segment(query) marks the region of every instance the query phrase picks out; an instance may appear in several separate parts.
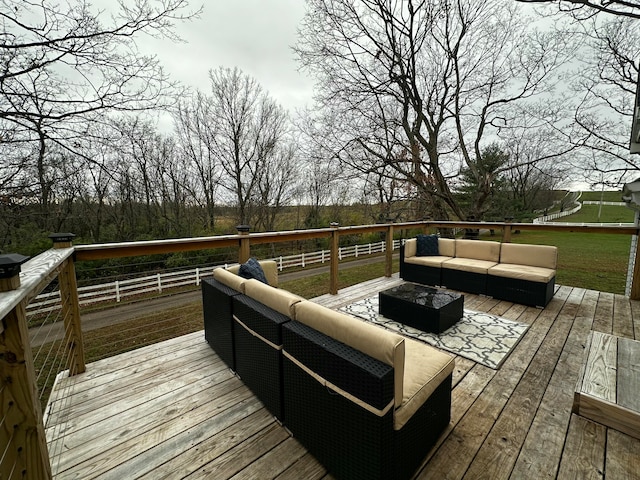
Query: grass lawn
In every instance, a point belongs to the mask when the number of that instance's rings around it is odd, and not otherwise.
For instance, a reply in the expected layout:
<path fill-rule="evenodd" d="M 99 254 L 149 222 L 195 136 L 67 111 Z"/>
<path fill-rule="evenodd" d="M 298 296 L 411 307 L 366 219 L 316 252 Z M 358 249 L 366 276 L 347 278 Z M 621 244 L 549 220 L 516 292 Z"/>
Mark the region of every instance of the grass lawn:
<path fill-rule="evenodd" d="M 603 191 L 605 192 L 597 191 L 589 191 L 583 192 L 578 201 L 600 201 L 601 199 L 606 202 L 622 202 L 622 193 L 621 189 L 616 191 Z"/>
<path fill-rule="evenodd" d="M 631 238 L 627 235 L 570 233 L 566 232 L 524 232 L 513 236 L 512 241 L 516 243 L 527 243 L 555 245 L 559 248 L 557 283 L 624 295 L 630 250 Z M 634 223 L 634 211 L 624 206 L 603 205 L 601 209 L 599 205 L 583 205 L 582 209 L 575 214 L 558 219 L 557 222 L 590 223 Z M 604 201 L 621 201 L 621 192 L 604 192 Z M 601 192 L 584 192 L 581 200 L 600 200 Z"/>
<path fill-rule="evenodd" d="M 581 209 L 574 214 L 560 218 L 555 221 L 562 223 L 566 222 L 577 223 L 634 223 L 634 211 L 625 206 L 620 206 L 602 205 L 602 209 L 598 218 L 598 214 L 600 209 L 600 205 L 584 205 Z"/>
<path fill-rule="evenodd" d="M 512 243 L 524 243 L 554 245 L 558 247 L 558 263 L 556 283 L 613 293 L 624 294 L 631 239 L 629 235 L 597 234 L 592 234 L 564 232 L 530 232 L 524 231 L 512 236 Z"/>
<path fill-rule="evenodd" d="M 305 298 L 312 298 L 329 293 L 329 285 L 330 281 L 328 272 L 317 275 L 280 283 L 279 287 L 290 291 Z M 367 265 L 361 265 L 355 268 L 344 268 L 339 271 L 338 285 L 338 289 L 342 289 L 360 283 L 377 278 L 383 277 L 385 273 L 385 267 L 384 260 L 380 262 Z M 393 260 L 393 272 L 399 272 L 399 259 Z"/>

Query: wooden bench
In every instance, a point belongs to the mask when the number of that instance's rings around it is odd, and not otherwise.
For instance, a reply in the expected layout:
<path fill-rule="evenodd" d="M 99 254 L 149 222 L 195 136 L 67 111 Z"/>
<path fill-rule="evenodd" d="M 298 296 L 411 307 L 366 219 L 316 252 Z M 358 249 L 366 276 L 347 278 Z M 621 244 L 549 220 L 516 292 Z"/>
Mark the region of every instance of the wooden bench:
<path fill-rule="evenodd" d="M 633 340 L 593 331 L 589 335 L 585 349 L 585 360 L 576 386 L 572 411 L 584 417 L 632 436 L 640 439 L 640 341 Z"/>

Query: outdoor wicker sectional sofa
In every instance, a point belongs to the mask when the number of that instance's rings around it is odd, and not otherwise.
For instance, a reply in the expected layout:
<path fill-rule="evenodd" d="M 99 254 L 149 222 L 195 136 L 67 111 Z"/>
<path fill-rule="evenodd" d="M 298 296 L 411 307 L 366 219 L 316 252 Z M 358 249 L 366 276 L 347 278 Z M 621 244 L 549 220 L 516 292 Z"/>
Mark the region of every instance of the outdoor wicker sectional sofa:
<path fill-rule="evenodd" d="M 400 252 L 400 277 L 408 281 L 490 296 L 502 300 L 534 306 L 546 306 L 554 295 L 557 261 L 557 247 L 544 245 L 518 244 L 478 240 L 437 238 L 437 250 L 419 256 L 417 237 L 406 241 Z"/>
<path fill-rule="evenodd" d="M 214 337 L 227 330 L 226 338 L 232 338 L 233 363 L 240 378 L 299 441 L 338 479 L 408 479 L 413 475 L 450 421 L 453 357 L 427 345 L 322 306 L 254 279 L 244 279 L 224 269 L 216 269 L 212 280 L 203 285 L 203 301 L 206 339 L 217 352 L 219 343 Z M 212 308 L 211 294 L 222 308 Z"/>

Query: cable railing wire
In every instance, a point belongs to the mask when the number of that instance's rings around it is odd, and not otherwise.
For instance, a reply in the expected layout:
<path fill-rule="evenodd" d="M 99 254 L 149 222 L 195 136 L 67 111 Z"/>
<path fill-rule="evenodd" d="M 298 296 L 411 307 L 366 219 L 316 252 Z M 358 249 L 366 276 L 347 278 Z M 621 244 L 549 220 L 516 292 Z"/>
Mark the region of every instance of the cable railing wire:
<path fill-rule="evenodd" d="M 181 334 L 185 334 L 185 328 L 178 323 L 192 316 L 175 312 L 171 317 L 144 324 L 144 329 L 140 331 L 140 322 L 149 317 L 138 318 L 137 325 L 126 328 L 120 328 L 115 334 L 113 332 L 106 332 L 97 336 L 93 336 L 85 341 L 85 345 L 92 344 L 99 345 L 100 350 L 105 353 L 99 354 L 88 355 L 87 361 L 95 361 L 120 354 L 138 348 L 152 344 L 175 337 L 177 330 Z M 202 328 L 199 324 L 193 328 L 196 330 Z M 130 335 L 135 332 L 140 332 L 136 335 Z M 114 339 L 114 335 L 118 337 Z"/>
<path fill-rule="evenodd" d="M 66 329 L 65 332 L 64 341 L 53 342 L 59 344 L 55 354 L 52 358 L 51 367 L 43 371 L 46 372 L 46 376 L 41 384 L 45 387 L 40 390 L 40 397 L 41 401 L 45 398 L 45 394 L 48 398 L 49 392 L 49 385 L 53 386 L 52 376 L 54 380 L 60 372 L 68 369 L 69 364 L 68 360 L 69 360 L 67 353 L 69 350 L 69 343 L 71 339 L 68 331 Z"/>
<path fill-rule="evenodd" d="M 47 364 L 51 358 L 51 354 L 56 345 L 58 338 L 54 338 L 48 341 L 51 335 L 56 335 L 52 328 L 48 333 L 46 339 L 47 341 L 41 344 L 39 349 L 37 353 L 34 357 L 34 363 L 37 365 L 36 361 L 40 359 L 40 354 L 44 352 L 46 355 L 44 359 L 41 364 L 44 368 Z M 62 318 L 61 323 L 63 325 L 62 329 L 64 333 L 63 338 L 67 336 L 66 326 L 64 326 L 66 322 Z M 42 372 L 41 370 L 37 375 L 36 380 L 39 380 Z M 44 348 L 48 346 L 48 350 Z"/>
<path fill-rule="evenodd" d="M 84 306 L 112 301 L 119 303 L 127 298 L 131 298 L 155 292 L 162 293 L 167 290 L 199 285 L 202 279 L 210 275 L 214 268 L 231 265 L 235 262 L 229 262 L 184 269 L 166 269 L 161 272 L 148 272 L 141 274 L 129 274 L 126 278 L 122 278 L 111 281 L 106 281 L 106 277 L 100 280 L 104 283 L 79 286 L 78 290 L 80 306 Z M 317 264 L 324 264 L 330 262 L 330 250 L 318 250 L 311 252 L 301 252 L 293 245 L 288 249 L 280 249 L 280 255 L 270 258 L 276 261 L 279 272 L 291 268 L 304 268 Z M 386 246 L 384 240 L 365 244 L 360 244 L 340 246 L 338 254 L 340 260 L 385 252 Z M 50 292 L 38 296 L 28 308 L 40 308 L 53 310 L 59 307 L 60 301 L 57 292 Z M 394 249 L 399 248 L 400 240 L 394 240 Z M 292 255 L 286 255 L 288 250 Z"/>
<path fill-rule="evenodd" d="M 57 313 L 56 318 L 50 323 L 42 324 L 35 330 L 33 335 L 29 334 L 38 342 L 37 346 L 37 350 L 34 354 L 34 363 L 37 363 L 45 347 L 56 339 L 52 337 L 57 329 L 57 325 L 64 324 L 64 319 L 61 319 L 62 312 L 60 309 Z M 43 339 L 41 333 L 45 328 L 45 324 L 47 329 Z"/>

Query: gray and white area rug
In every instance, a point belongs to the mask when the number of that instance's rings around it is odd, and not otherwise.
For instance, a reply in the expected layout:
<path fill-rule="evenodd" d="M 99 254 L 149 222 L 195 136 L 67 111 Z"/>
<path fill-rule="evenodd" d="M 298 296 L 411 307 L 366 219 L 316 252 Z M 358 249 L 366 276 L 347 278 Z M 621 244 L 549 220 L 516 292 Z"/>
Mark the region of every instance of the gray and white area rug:
<path fill-rule="evenodd" d="M 374 296 L 354 303 L 341 308 L 341 311 L 409 337 L 422 341 L 431 345 L 482 364 L 493 369 L 498 369 L 528 329 L 528 325 L 509 320 L 486 313 L 465 310 L 462 319 L 441 334 L 428 333 L 389 319 L 379 314 L 378 309 L 378 297 Z"/>

